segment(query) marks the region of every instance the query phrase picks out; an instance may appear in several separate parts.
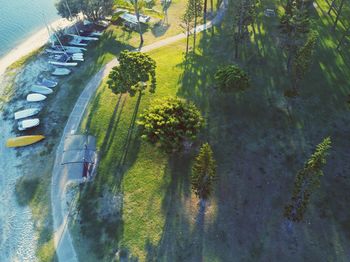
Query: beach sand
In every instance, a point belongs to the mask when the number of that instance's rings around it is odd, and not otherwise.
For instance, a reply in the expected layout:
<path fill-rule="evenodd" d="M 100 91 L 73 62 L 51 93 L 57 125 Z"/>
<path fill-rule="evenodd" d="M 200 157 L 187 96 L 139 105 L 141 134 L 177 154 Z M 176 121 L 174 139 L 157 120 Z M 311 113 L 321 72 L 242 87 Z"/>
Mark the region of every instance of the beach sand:
<path fill-rule="evenodd" d="M 23 57 L 36 50 L 46 44 L 49 38 L 48 32 L 46 28 L 43 28 L 30 37 L 10 51 L 10 52 L 0 59 L 0 79 L 1 77 L 9 66 Z M 60 19 L 50 24 L 50 27 L 54 29 L 64 28 L 73 25 L 74 21 L 70 21 L 66 19 Z"/>

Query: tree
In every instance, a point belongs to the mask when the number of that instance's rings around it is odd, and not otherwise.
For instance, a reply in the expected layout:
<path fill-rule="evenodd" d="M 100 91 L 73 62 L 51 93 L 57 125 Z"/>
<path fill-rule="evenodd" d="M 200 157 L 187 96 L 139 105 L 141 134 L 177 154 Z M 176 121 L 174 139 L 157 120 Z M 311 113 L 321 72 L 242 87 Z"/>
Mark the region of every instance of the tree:
<path fill-rule="evenodd" d="M 200 17 L 202 13 L 203 9 L 203 0 L 189 0 L 190 4 L 190 7 L 192 11 L 194 19 L 194 29 L 193 36 L 194 34 L 193 41 L 193 52 L 195 52 L 196 40 L 196 34 L 197 34 L 196 30 L 198 17 Z"/>
<path fill-rule="evenodd" d="M 177 98 L 167 98 L 162 100 L 157 100 L 147 109 L 141 115 L 138 124 L 143 138 L 150 142 L 164 149 L 168 152 L 178 151 L 183 149 L 185 143 L 194 141 L 201 128 L 203 127 L 204 121 L 199 110 L 197 108 L 193 103 L 184 101 Z"/>
<path fill-rule="evenodd" d="M 250 85 L 250 81 L 249 77 L 245 71 L 244 71 L 236 65 L 230 65 L 219 68 L 216 73 L 214 77 L 217 82 L 218 86 L 223 90 L 225 91 L 236 90 L 243 90 L 247 89 Z"/>
<path fill-rule="evenodd" d="M 193 27 L 193 21 L 194 17 L 190 4 L 190 2 L 188 2 L 186 6 L 186 9 L 184 14 L 182 17 L 182 23 L 184 24 L 183 28 L 184 27 L 186 34 L 186 55 L 188 54 L 189 48 L 189 39 L 191 31 L 191 30 Z"/>
<path fill-rule="evenodd" d="M 290 220 L 295 222 L 299 222 L 303 220 L 306 209 L 309 203 L 310 196 L 320 185 L 320 178 L 324 175 L 322 169 L 326 162 L 326 157 L 331 146 L 331 141 L 330 137 L 327 137 L 317 146 L 315 151 L 306 163 L 303 169 L 299 171 L 295 179 L 293 191 L 291 201 L 285 208 L 284 215 Z"/>
<path fill-rule="evenodd" d="M 284 13 L 281 18 L 280 22 L 280 26 L 282 37 L 282 47 L 287 54 L 287 61 L 286 63 L 287 71 L 290 72 L 290 68 L 296 53 L 299 47 L 303 45 L 305 37 L 309 31 L 309 18 L 308 13 L 303 4 L 300 4 L 300 1 L 289 0 L 284 8 Z"/>
<path fill-rule="evenodd" d="M 140 38 L 140 47 L 142 46 L 144 41 L 143 37 L 142 28 L 140 21 L 140 12 L 144 6 L 145 4 L 146 3 L 142 0 L 129 0 L 130 2 L 133 6 L 136 18 L 137 18 L 138 27 Z"/>
<path fill-rule="evenodd" d="M 201 146 L 199 154 L 196 158 L 192 169 L 192 173 L 191 180 L 192 188 L 197 197 L 204 200 L 209 197 L 213 189 L 213 184 L 217 177 L 216 170 L 216 162 L 213 156 L 213 152 L 209 144 L 206 143 Z"/>
<path fill-rule="evenodd" d="M 318 38 L 318 36 L 317 32 L 313 31 L 309 34 L 309 36 L 304 46 L 303 46 L 298 50 L 293 63 L 292 66 L 292 77 L 293 87 L 296 91 L 298 83 L 298 82 L 302 80 L 307 72 L 308 72 L 310 66 L 314 55 L 316 43 Z"/>
<path fill-rule="evenodd" d="M 235 50 L 234 53 L 235 60 L 239 58 L 239 47 L 245 40 L 249 38 L 249 33 L 248 26 L 253 24 L 255 13 L 255 4 L 254 0 L 239 0 L 234 3 L 233 12 L 233 37 Z"/>
<path fill-rule="evenodd" d="M 113 68 L 109 75 L 107 83 L 112 92 L 116 94 L 124 93 L 128 93 L 133 97 L 137 92 L 141 98 L 142 93 L 147 87 L 147 82 L 152 81 L 149 87 L 149 91 L 154 94 L 156 86 L 156 74 L 155 70 L 156 66 L 156 62 L 148 55 L 144 53 L 138 52 L 132 52 L 124 50 L 120 54 L 119 59 L 119 65 Z"/>
<path fill-rule="evenodd" d="M 70 11 L 73 16 L 77 16 L 79 13 L 83 13 L 89 20 L 95 21 L 105 16 L 112 14 L 112 10 L 114 2 L 114 0 L 59 0 L 56 4 L 56 8 L 61 16 L 70 20 Z M 68 3 L 70 10 L 66 7 Z"/>

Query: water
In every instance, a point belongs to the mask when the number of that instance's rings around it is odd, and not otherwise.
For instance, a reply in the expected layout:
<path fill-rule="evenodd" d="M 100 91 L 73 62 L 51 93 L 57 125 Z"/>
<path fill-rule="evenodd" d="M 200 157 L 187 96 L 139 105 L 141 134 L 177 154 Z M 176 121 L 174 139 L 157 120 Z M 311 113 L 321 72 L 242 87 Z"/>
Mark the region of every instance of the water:
<path fill-rule="evenodd" d="M 54 4 L 57 0 L 0 0 L 0 57 L 4 56 L 5 54 L 34 33 L 45 26 L 43 15 L 44 12 L 47 22 L 49 23 L 59 18 Z"/>

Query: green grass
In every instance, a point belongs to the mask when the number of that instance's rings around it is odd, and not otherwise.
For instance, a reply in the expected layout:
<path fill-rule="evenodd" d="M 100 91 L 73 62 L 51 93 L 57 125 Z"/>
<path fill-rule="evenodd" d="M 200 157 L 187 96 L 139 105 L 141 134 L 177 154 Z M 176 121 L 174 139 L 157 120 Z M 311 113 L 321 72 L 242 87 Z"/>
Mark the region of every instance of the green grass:
<path fill-rule="evenodd" d="M 99 197 L 107 191 L 123 195 L 123 205 L 116 231 L 107 239 L 100 239 L 99 243 L 104 243 L 95 251 L 105 255 L 105 260 L 114 255 L 110 250 L 120 249 L 130 257 L 144 261 L 230 261 L 234 258 L 239 261 L 347 261 L 350 237 L 349 230 L 350 213 L 346 205 L 350 199 L 349 184 L 346 175 L 350 167 L 347 160 L 350 146 L 348 138 L 349 107 L 345 102 L 350 90 L 348 83 L 350 75 L 347 64 L 349 54 L 334 51 L 335 42 L 328 18 L 318 9 L 312 11 L 320 37 L 314 62 L 309 73 L 300 86 L 300 97 L 288 100 L 283 94 L 291 85 L 284 68 L 286 59 L 279 45 L 278 18 L 268 18 L 260 14 L 256 26 L 256 42 L 245 43 L 238 61 L 233 60 L 233 46 L 229 30 L 230 16 L 221 27 L 202 35 L 196 55 L 191 58 L 186 65 L 183 60 L 183 42 L 151 52 L 151 56 L 157 61 L 158 88 L 156 94 L 143 96 L 139 111 L 149 105 L 153 99 L 170 95 L 177 95 L 193 101 L 200 107 L 207 124 L 198 141 L 210 141 L 218 164 L 218 179 L 214 194 L 207 205 L 205 215 L 198 212 L 197 201 L 190 192 L 188 177 L 193 153 L 168 156 L 157 149 L 139 139 L 136 131 L 130 136 L 129 130 L 137 99 L 124 96 L 120 98 L 114 95 L 103 84 L 97 93 L 82 126 L 97 136 L 101 157 L 98 175 L 94 183 L 88 186 L 81 204 L 86 223 L 85 234 L 97 236 L 100 231 L 106 232 L 109 224 L 98 220 L 99 208 L 92 210 L 85 207 L 100 206 Z M 312 197 L 305 222 L 288 227 L 283 215 L 283 208 L 289 199 L 295 174 L 300 169 L 315 145 L 329 134 L 333 139 L 333 148 L 326 167 L 320 190 Z M 248 71 L 252 79 L 252 87 L 244 93 L 223 94 L 216 90 L 213 76 L 218 65 L 233 63 L 239 64 Z M 263 0 L 260 11 L 273 4 L 279 7 L 278 3 Z"/>
<path fill-rule="evenodd" d="M 161 230 L 164 225 L 164 214 L 162 214 L 161 206 L 169 180 L 167 155 L 150 145 L 139 140 L 136 129 L 131 137 L 129 134 L 129 146 L 126 143 L 137 99 L 126 96 L 119 97 L 113 94 L 104 84 L 96 94 L 96 98 L 90 107 L 88 116 L 82 124 L 82 128 L 97 136 L 98 148 L 101 154 L 101 160 L 98 171 L 99 175 L 93 183 L 93 188 L 101 188 L 108 183 L 113 192 L 122 191 L 124 199 L 122 221 L 123 219 L 123 237 L 121 245 L 130 252 L 143 260 L 145 259 L 145 244 L 149 242 L 153 245 L 157 244 L 161 236 Z M 149 53 L 157 61 L 157 76 L 158 86 L 155 94 L 147 93 L 142 97 L 139 112 L 149 105 L 152 100 L 166 96 L 175 96 L 178 88 L 178 78 L 182 69 L 176 66 L 181 62 L 183 57 L 184 43 L 180 42 Z M 90 196 L 91 192 L 87 191 L 86 196 Z"/>

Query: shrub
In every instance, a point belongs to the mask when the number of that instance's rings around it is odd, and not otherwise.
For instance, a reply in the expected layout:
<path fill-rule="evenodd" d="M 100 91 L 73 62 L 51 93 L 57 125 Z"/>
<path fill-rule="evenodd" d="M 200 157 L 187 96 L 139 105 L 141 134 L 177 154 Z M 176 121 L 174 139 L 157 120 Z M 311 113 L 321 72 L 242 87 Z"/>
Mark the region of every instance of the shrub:
<path fill-rule="evenodd" d="M 250 85 L 250 81 L 249 77 L 245 71 L 244 71 L 236 65 L 230 65 L 219 68 L 215 74 L 215 81 L 216 79 L 218 85 L 222 90 L 229 91 L 233 90 L 240 91 L 247 89 Z"/>
<path fill-rule="evenodd" d="M 169 152 L 183 149 L 184 143 L 195 140 L 196 137 L 204 122 L 200 112 L 194 104 L 190 102 L 186 102 L 177 98 L 169 98 L 161 100 L 156 100 L 153 105 L 141 114 L 138 124 L 141 129 L 142 137 L 148 141 L 161 147 Z"/>

